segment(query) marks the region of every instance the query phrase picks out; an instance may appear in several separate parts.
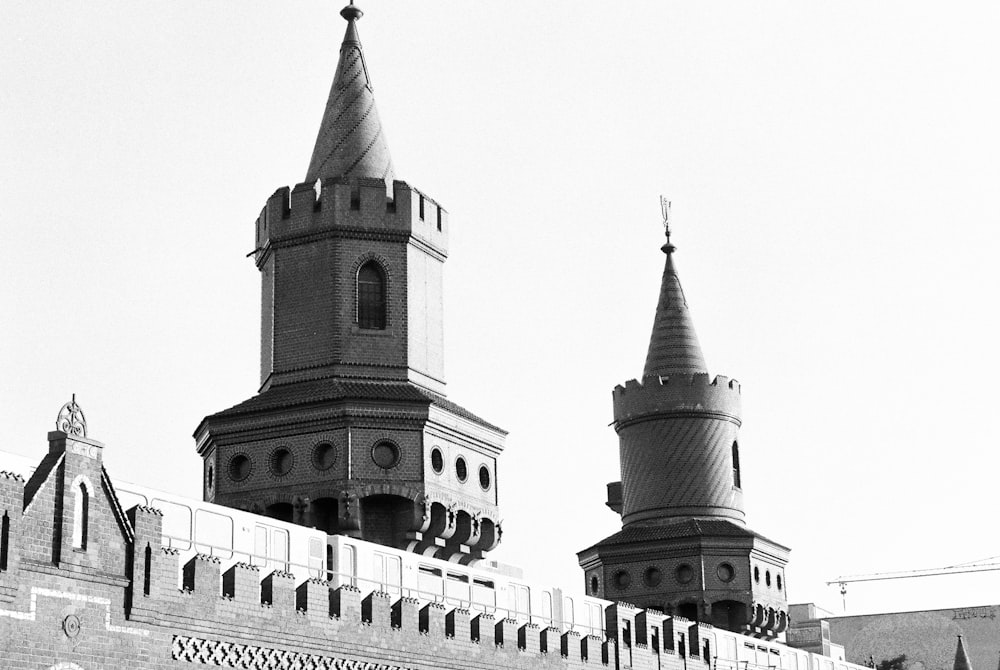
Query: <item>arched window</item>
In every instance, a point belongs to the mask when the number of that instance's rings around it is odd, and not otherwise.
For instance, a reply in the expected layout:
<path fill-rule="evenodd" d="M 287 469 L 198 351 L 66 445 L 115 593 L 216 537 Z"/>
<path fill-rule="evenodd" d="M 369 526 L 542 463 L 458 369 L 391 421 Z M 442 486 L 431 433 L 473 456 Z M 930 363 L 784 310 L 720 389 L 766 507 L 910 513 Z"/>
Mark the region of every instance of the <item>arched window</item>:
<path fill-rule="evenodd" d="M 75 486 L 73 526 L 73 549 L 87 550 L 89 513 L 89 495 L 86 486 L 82 481 Z"/>
<path fill-rule="evenodd" d="M 367 329 L 386 329 L 386 303 L 385 276 L 377 261 L 368 261 L 358 269 L 357 280 L 357 321 L 360 328 Z"/>
<path fill-rule="evenodd" d="M 737 488 L 741 488 L 741 478 L 739 454 L 739 450 L 738 443 L 734 441 L 732 445 L 733 476 L 733 485 Z"/>

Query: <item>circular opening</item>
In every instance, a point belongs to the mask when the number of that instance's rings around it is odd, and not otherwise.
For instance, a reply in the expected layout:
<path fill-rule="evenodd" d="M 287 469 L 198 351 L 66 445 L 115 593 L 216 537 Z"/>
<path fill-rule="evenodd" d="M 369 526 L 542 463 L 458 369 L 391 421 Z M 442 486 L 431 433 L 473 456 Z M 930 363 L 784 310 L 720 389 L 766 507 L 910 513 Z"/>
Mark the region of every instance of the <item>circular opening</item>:
<path fill-rule="evenodd" d="M 398 464 L 400 454 L 399 448 L 394 444 L 388 441 L 382 441 L 375 444 L 372 449 L 372 458 L 376 465 L 383 469 L 389 470 Z"/>
<path fill-rule="evenodd" d="M 207 488 L 210 490 L 214 487 L 214 466 L 209 465 L 207 472 Z"/>
<path fill-rule="evenodd" d="M 760 579 L 760 574 L 759 567 L 755 567 L 754 570 L 754 578 L 755 582 L 759 583 Z"/>
<path fill-rule="evenodd" d="M 661 583 L 662 579 L 662 572 L 656 567 L 648 567 L 644 573 L 643 580 L 646 586 L 655 587 Z"/>
<path fill-rule="evenodd" d="M 614 575 L 614 585 L 620 590 L 627 589 L 631 583 L 631 576 L 627 571 L 621 570 Z"/>
<path fill-rule="evenodd" d="M 735 570 L 731 564 L 723 563 L 717 567 L 717 574 L 720 580 L 727 583 L 733 580 L 735 576 Z"/>
<path fill-rule="evenodd" d="M 777 589 L 780 591 L 782 590 L 783 586 L 782 580 L 782 576 L 779 574 L 776 578 Z"/>
<path fill-rule="evenodd" d="M 335 446 L 329 442 L 321 442 L 316 444 L 313 450 L 312 459 L 314 467 L 320 470 L 326 470 L 330 468 L 335 464 L 337 457 L 337 451 Z"/>
<path fill-rule="evenodd" d="M 694 576 L 693 568 L 690 565 L 684 564 L 677 568 L 676 575 L 678 583 L 687 584 L 693 580 Z"/>
<path fill-rule="evenodd" d="M 770 587 L 771 585 L 771 575 L 770 571 L 766 571 L 765 574 L 765 580 L 766 586 Z"/>
<path fill-rule="evenodd" d="M 280 447 L 272 452 L 270 459 L 270 468 L 273 474 L 280 476 L 287 474 L 291 470 L 292 464 L 292 454 L 286 447 Z"/>
<path fill-rule="evenodd" d="M 599 581 L 597 576 L 592 576 L 590 582 L 590 590 L 592 595 L 597 595 L 599 590 Z"/>
<path fill-rule="evenodd" d="M 488 490 L 491 485 L 491 477 L 489 469 L 483 464 L 479 469 L 479 480 L 482 490 Z"/>
<path fill-rule="evenodd" d="M 238 454 L 233 457 L 229 463 L 229 477 L 235 481 L 240 481 L 245 479 L 250 475 L 251 469 L 251 461 L 246 455 Z"/>
<path fill-rule="evenodd" d="M 468 476 L 468 471 L 467 464 L 464 458 L 458 457 L 455 464 L 456 474 L 460 482 L 465 482 Z"/>
<path fill-rule="evenodd" d="M 441 450 L 435 447 L 431 453 L 431 464 L 434 472 L 440 474 L 443 470 L 444 466 L 443 457 Z"/>

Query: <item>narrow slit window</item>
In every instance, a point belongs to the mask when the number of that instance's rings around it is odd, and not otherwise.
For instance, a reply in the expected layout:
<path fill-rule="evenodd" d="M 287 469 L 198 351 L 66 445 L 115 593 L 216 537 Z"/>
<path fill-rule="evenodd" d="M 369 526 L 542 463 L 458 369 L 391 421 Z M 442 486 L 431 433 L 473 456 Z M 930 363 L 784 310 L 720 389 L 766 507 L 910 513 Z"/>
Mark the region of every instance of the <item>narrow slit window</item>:
<path fill-rule="evenodd" d="M 10 536 L 10 519 L 8 513 L 5 511 L 0 522 L 0 571 L 4 571 L 8 570 L 8 560 Z"/>
<path fill-rule="evenodd" d="M 380 266 L 374 261 L 370 261 L 361 266 L 357 275 L 357 320 L 359 328 L 384 330 L 386 326 L 386 303 L 385 276 Z"/>
<path fill-rule="evenodd" d="M 419 195 L 419 216 L 420 220 L 425 220 L 425 199 L 423 195 Z"/>
<path fill-rule="evenodd" d="M 150 595 L 151 587 L 152 550 L 148 543 L 144 551 L 144 563 L 143 586 L 143 591 L 144 595 Z"/>
<path fill-rule="evenodd" d="M 737 488 L 741 488 L 741 476 L 739 454 L 739 448 L 738 443 L 734 441 L 732 445 L 733 478 L 733 485 Z"/>
<path fill-rule="evenodd" d="M 75 491 L 74 506 L 73 541 L 73 549 L 87 550 L 89 515 L 89 495 L 85 484 L 81 482 L 77 486 Z"/>

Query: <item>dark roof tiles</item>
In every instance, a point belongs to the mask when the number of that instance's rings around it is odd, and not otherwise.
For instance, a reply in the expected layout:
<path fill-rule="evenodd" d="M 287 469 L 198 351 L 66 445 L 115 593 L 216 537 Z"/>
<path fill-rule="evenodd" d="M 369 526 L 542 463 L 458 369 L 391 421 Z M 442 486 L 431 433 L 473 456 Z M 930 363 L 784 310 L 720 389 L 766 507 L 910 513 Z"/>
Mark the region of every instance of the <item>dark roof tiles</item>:
<path fill-rule="evenodd" d="M 643 526 L 630 526 L 602 540 L 588 549 L 604 547 L 680 539 L 703 536 L 760 538 L 772 542 L 762 536 L 730 521 L 718 519 L 691 519 L 667 525 Z"/>
<path fill-rule="evenodd" d="M 700 346 L 682 287 L 673 262 L 671 249 L 667 253 L 658 302 L 646 360 L 644 368 L 643 377 L 658 375 L 663 376 L 678 374 L 707 373 L 707 367 Z"/>
<path fill-rule="evenodd" d="M 241 415 L 344 400 L 357 400 L 426 402 L 488 428 L 503 432 L 499 427 L 489 423 L 466 409 L 440 396 L 424 390 L 405 382 L 378 382 L 343 380 L 325 378 L 274 386 L 252 398 L 208 417 L 209 419 L 234 417 Z"/>

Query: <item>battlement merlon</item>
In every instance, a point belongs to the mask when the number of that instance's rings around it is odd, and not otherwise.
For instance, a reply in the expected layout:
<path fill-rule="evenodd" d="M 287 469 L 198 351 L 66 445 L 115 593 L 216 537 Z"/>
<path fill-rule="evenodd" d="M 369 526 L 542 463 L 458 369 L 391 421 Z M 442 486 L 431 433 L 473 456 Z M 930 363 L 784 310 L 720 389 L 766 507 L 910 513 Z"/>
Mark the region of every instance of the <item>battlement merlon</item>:
<path fill-rule="evenodd" d="M 613 389 L 614 420 L 616 428 L 636 420 L 660 416 L 688 416 L 695 414 L 722 418 L 741 426 L 740 382 L 720 375 L 713 377 L 704 373 L 666 375 L 664 376 L 648 376 L 641 381 L 633 379 Z"/>
<path fill-rule="evenodd" d="M 393 182 L 392 197 L 387 195 L 382 179 L 358 178 L 347 181 L 341 178 L 326 178 L 311 182 L 301 183 L 292 188 L 280 187 L 268 200 L 255 223 L 255 261 L 260 268 L 273 245 L 294 243 L 298 238 L 310 239 L 316 235 L 331 234 L 377 236 L 408 236 L 411 242 L 443 260 L 447 257 L 448 231 L 448 213 L 440 204 L 408 184 L 398 180 Z"/>

